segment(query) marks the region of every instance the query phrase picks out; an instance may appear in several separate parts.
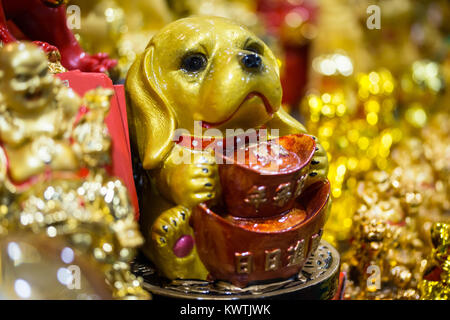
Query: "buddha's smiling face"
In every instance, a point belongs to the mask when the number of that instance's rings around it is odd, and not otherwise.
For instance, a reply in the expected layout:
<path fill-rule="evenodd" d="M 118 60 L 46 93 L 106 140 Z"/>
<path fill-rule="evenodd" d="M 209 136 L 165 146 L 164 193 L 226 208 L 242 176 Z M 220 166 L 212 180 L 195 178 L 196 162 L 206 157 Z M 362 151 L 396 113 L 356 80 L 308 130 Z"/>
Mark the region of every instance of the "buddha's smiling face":
<path fill-rule="evenodd" d="M 54 81 L 52 76 L 48 70 L 48 63 L 45 54 L 37 46 L 27 43 L 19 43 L 6 46 L 0 53 L 0 85 L 4 101 L 9 109 L 20 114 L 24 114 L 38 112 L 50 104 L 54 96 L 52 88 Z"/>

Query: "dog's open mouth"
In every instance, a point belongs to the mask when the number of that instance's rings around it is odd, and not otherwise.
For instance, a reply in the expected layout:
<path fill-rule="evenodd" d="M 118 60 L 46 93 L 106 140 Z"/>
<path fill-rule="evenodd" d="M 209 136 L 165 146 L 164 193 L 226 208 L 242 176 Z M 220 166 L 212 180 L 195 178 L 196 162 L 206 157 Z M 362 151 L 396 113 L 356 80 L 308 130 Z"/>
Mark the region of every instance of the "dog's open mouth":
<path fill-rule="evenodd" d="M 229 117 L 222 121 L 214 123 L 203 121 L 202 122 L 202 127 L 207 129 L 217 127 L 227 122 L 234 117 L 237 112 L 239 111 L 243 104 L 252 99 L 256 97 L 260 98 L 264 105 L 267 113 L 270 117 L 273 113 L 273 109 L 268 100 L 264 95 L 258 92 L 250 92 L 246 97 L 239 106 Z"/>

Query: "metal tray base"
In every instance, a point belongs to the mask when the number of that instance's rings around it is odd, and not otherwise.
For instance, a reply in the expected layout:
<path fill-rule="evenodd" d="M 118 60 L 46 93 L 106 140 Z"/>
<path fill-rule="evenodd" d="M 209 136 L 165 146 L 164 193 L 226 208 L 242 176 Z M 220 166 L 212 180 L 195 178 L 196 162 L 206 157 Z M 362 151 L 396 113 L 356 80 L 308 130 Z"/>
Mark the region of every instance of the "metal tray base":
<path fill-rule="evenodd" d="M 229 283 L 223 281 L 177 280 L 170 281 L 158 275 L 155 269 L 147 259 L 141 255 L 133 262 L 132 267 L 133 272 L 144 279 L 144 288 L 153 294 L 153 300 L 170 299 L 190 299 L 213 300 L 258 299 L 285 299 L 308 300 L 319 300 L 333 299 L 338 289 L 340 261 L 340 257 L 335 248 L 322 239 L 316 252 L 309 257 L 304 267 L 296 277 L 285 280 L 253 285 L 243 288 L 236 287 Z"/>

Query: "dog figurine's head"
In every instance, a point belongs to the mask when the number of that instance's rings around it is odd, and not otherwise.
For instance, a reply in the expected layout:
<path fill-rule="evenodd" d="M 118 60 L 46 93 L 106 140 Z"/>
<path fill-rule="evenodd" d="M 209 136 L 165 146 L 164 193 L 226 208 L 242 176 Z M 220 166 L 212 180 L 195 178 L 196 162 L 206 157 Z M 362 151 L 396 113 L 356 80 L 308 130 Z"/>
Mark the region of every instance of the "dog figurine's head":
<path fill-rule="evenodd" d="M 238 129 L 259 128 L 271 119 L 281 106 L 282 91 L 279 76 L 279 68 L 277 60 L 269 48 L 256 36 L 244 27 L 229 20 L 216 17 L 192 17 L 176 21 L 168 25 L 155 35 L 141 55 L 136 60 L 127 75 L 126 84 L 131 137 L 136 146 L 145 169 L 151 169 L 156 167 L 172 147 L 174 131 L 178 128 L 186 129 L 193 135 L 194 121 L 201 121 L 203 130 L 214 128 L 219 130 L 224 134 L 226 129 Z"/>

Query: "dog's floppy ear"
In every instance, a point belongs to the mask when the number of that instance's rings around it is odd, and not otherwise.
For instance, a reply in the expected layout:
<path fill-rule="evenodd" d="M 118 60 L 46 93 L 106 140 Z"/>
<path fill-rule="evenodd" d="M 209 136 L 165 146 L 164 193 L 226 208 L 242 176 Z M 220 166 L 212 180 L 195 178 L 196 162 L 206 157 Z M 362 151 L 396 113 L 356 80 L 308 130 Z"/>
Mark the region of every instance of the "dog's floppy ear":
<path fill-rule="evenodd" d="M 142 164 L 144 169 L 152 169 L 157 167 L 171 149 L 173 145 L 172 138 L 176 125 L 175 116 L 166 99 L 161 92 L 157 76 L 154 71 L 154 46 L 151 42 L 144 52 L 136 60 L 128 72 L 125 85 L 127 96 L 127 113 L 129 118 L 130 138 L 133 146 L 137 147 Z"/>

